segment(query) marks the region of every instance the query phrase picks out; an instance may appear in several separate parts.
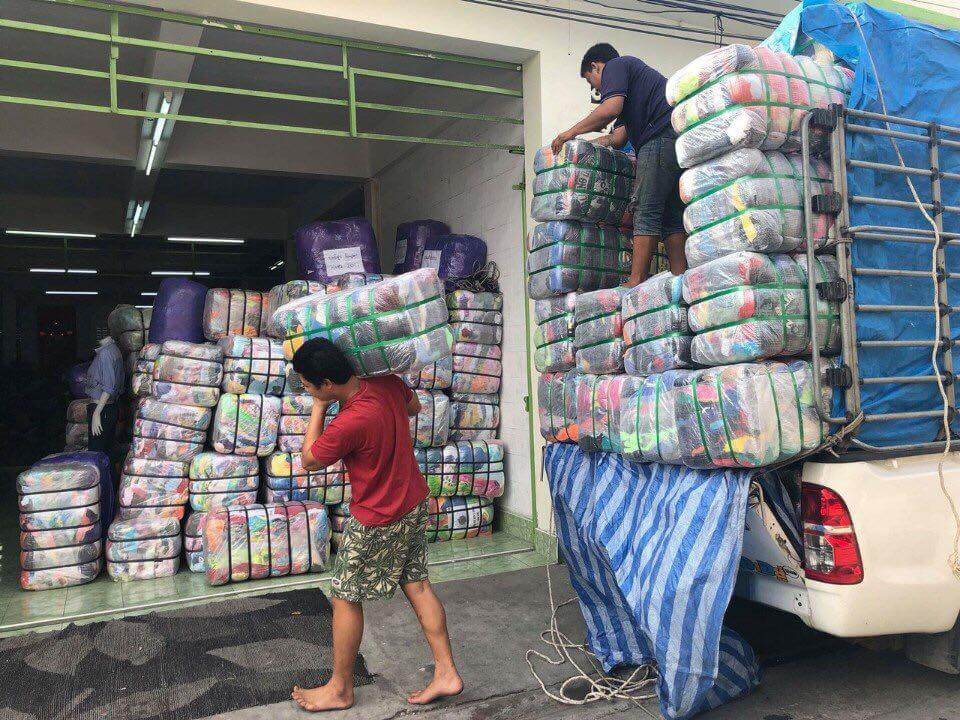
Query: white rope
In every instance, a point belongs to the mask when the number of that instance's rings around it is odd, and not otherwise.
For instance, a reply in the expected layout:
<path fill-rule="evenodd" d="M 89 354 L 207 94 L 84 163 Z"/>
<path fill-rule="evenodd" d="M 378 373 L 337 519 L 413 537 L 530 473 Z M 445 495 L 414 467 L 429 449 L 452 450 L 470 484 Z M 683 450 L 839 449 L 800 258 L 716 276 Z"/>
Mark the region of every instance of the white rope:
<path fill-rule="evenodd" d="M 949 505 L 955 524 L 955 532 L 953 548 L 948 560 L 949 567 L 956 578 L 960 580 L 960 515 L 955 501 L 948 490 L 943 470 L 943 466 L 951 451 L 952 442 L 949 413 L 949 399 L 940 374 L 939 355 L 941 343 L 941 316 L 939 310 L 940 299 L 938 294 L 937 253 L 940 248 L 941 238 L 940 231 L 935 220 L 927 211 L 922 202 L 909 174 L 904 173 L 904 177 L 916 206 L 933 229 L 934 239 L 931 261 L 931 277 L 933 281 L 935 294 L 934 303 L 937 310 L 934 314 L 935 330 L 931 362 L 937 381 L 937 385 L 943 404 L 942 420 L 945 445 L 938 462 L 938 473 L 940 488 Z M 843 5 L 853 19 L 864 44 L 877 86 L 878 98 L 884 115 L 889 115 L 877 67 L 859 19 L 849 6 Z M 907 168 L 896 138 L 888 137 L 902 169 Z M 892 130 L 889 122 L 883 121 L 887 129 Z"/>

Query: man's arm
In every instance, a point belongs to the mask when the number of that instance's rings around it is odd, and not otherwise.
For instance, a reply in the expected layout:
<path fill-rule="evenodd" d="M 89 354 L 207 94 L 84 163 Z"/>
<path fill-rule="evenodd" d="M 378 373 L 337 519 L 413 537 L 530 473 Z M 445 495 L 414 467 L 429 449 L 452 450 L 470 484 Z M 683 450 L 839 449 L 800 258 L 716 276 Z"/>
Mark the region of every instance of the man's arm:
<path fill-rule="evenodd" d="M 314 445 L 323 432 L 325 416 L 329 403 L 314 399 L 310 420 L 304 438 L 301 454 L 302 465 L 305 471 L 317 471 L 324 467 L 313 454 Z"/>
<path fill-rule="evenodd" d="M 411 391 L 411 394 L 406 405 L 408 416 L 414 416 L 418 414 L 422 407 L 417 394 Z"/>
<path fill-rule="evenodd" d="M 550 144 L 555 155 L 559 153 L 564 143 L 582 134 L 601 130 L 622 113 L 624 97 L 619 94 L 608 98 L 601 103 L 585 118 L 566 131 L 558 135 Z"/>
<path fill-rule="evenodd" d="M 593 141 L 597 145 L 617 149 L 621 149 L 625 146 L 628 139 L 627 131 L 625 125 L 621 125 L 616 127 L 609 133 Z"/>

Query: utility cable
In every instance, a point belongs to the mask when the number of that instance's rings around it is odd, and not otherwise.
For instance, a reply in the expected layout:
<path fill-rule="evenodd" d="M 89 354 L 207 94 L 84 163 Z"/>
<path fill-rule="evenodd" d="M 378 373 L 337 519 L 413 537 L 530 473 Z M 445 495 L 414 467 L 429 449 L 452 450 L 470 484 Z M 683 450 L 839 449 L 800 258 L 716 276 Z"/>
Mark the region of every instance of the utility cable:
<path fill-rule="evenodd" d="M 644 8 L 632 8 L 609 3 L 602 0 L 581 0 L 582 2 L 604 8 L 648 15 L 689 14 L 702 15 L 712 17 L 719 14 L 725 18 L 739 22 L 756 25 L 771 29 L 776 27 L 780 18 L 778 15 L 774 17 L 743 15 L 738 12 L 733 12 L 726 10 L 694 7 L 685 3 L 661 2 L 654 0 L 637 0 L 643 3 L 648 3 L 656 7 L 662 7 L 666 9 L 656 10 Z"/>

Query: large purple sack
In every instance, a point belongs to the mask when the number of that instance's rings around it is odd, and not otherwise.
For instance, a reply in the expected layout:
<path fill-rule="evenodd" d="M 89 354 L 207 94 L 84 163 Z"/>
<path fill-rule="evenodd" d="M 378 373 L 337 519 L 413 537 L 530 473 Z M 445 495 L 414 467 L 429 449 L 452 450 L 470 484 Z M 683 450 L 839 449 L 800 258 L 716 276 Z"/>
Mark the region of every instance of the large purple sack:
<path fill-rule="evenodd" d="M 475 236 L 448 234 L 434 237 L 429 240 L 424 251 L 421 267 L 431 267 L 436 269 L 441 280 L 469 277 L 487 264 L 487 246 L 483 240 Z"/>
<path fill-rule="evenodd" d="M 426 246 L 431 239 L 439 235 L 448 235 L 451 231 L 449 226 L 442 222 L 434 220 L 417 220 L 398 225 L 396 234 L 394 274 L 402 274 L 421 267 L 423 253 Z"/>
<path fill-rule="evenodd" d="M 301 279 L 328 283 L 335 277 L 348 273 L 381 273 L 376 239 L 371 223 L 366 218 L 349 218 L 338 221 L 318 221 L 301 228 L 294 233 Z"/>
<path fill-rule="evenodd" d="M 154 302 L 149 335 L 150 343 L 162 343 L 169 340 L 178 340 L 194 343 L 204 343 L 204 337 L 202 327 L 203 310 L 208 288 L 198 283 L 184 278 L 167 278 L 162 281 Z"/>
<path fill-rule="evenodd" d="M 91 360 L 86 362 L 80 363 L 71 366 L 67 371 L 67 382 L 71 395 L 76 398 L 86 398 L 87 396 L 85 388 L 88 370 L 91 364 Z"/>
<path fill-rule="evenodd" d="M 41 463 L 58 464 L 76 462 L 90 463 L 96 466 L 100 477 L 100 522 L 105 529 L 113 519 L 115 510 L 115 500 L 114 485 L 110 460 L 106 453 L 95 451 L 84 450 L 80 451 L 59 453 L 43 457 Z"/>

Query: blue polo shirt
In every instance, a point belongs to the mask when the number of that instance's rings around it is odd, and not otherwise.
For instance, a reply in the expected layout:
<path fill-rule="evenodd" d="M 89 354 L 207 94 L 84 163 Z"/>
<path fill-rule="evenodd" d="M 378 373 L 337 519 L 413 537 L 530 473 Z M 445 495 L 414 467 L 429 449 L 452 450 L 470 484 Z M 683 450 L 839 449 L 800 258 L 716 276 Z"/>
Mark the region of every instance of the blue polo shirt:
<path fill-rule="evenodd" d="M 635 150 L 639 150 L 647 141 L 665 134 L 670 127 L 671 108 L 665 98 L 666 78 L 638 58 L 631 56 L 621 56 L 606 63 L 603 69 L 600 88 L 601 102 L 613 97 L 624 97 L 623 109 L 616 123 L 626 125 L 629 140 Z"/>

